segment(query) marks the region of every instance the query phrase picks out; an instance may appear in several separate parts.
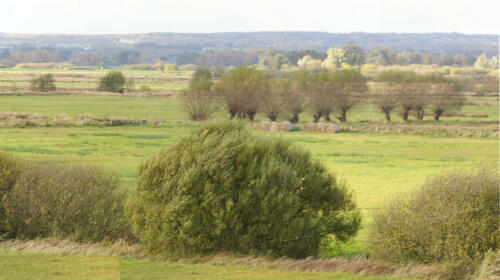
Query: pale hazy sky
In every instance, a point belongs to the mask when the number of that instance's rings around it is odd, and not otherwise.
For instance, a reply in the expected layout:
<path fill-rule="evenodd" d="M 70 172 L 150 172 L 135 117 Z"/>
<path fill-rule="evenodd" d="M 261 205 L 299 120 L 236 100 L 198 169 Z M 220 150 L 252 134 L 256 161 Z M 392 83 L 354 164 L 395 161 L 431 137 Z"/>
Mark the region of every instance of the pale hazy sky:
<path fill-rule="evenodd" d="M 171 32 L 204 32 L 255 31 L 314 31 L 337 32 L 456 32 L 475 34 L 479 33 L 500 34 L 500 0 L 325 0 L 248 0 L 244 1 L 228 0 L 47 0 L 0 0 L 0 32 L 15 33 L 74 33 L 93 34 L 116 33 Z"/>

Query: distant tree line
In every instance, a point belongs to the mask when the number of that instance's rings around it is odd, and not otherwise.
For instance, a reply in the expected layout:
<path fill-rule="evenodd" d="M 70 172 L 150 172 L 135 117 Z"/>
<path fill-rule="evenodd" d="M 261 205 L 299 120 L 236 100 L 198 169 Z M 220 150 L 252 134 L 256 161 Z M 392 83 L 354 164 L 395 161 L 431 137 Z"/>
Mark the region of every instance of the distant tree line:
<path fill-rule="evenodd" d="M 365 50 L 369 50 L 376 46 L 384 46 L 397 52 L 408 51 L 415 51 L 427 54 L 436 54 L 443 53 L 452 56 L 458 54 L 477 56 L 484 52 L 490 57 L 498 55 L 498 35 L 447 33 L 428 33 L 424 34 L 410 33 L 364 33 L 360 32 L 352 33 L 302 32 L 232 32 L 230 33 L 213 33 L 207 34 L 183 33 L 112 34 L 106 35 L 58 35 L 54 34 L 46 35 L 0 34 L 0 48 L 28 48 L 36 46 L 49 46 L 53 48 L 69 50 L 80 49 L 101 49 L 105 46 L 145 54 L 153 54 L 159 57 L 164 55 L 165 61 L 174 62 L 174 58 L 180 54 L 192 51 L 200 53 L 210 49 L 225 49 L 242 50 L 270 48 L 274 48 L 280 51 L 312 49 L 323 53 L 329 48 L 342 46 L 351 41 Z"/>
<path fill-rule="evenodd" d="M 351 42 L 340 48 L 331 48 L 325 52 L 312 49 L 296 50 L 280 50 L 265 48 L 243 49 L 236 49 L 228 47 L 208 49 L 187 48 L 183 49 L 175 46 L 163 46 L 152 44 L 138 44 L 131 48 L 125 48 L 118 46 L 103 46 L 84 48 L 38 48 L 26 46 L 17 46 L 10 48 L 0 49 L 0 64 L 6 66 L 13 66 L 22 63 L 68 62 L 81 66 L 93 66 L 106 67 L 136 64 L 153 64 L 161 61 L 165 63 L 174 63 L 178 65 L 223 66 L 259 65 L 272 69 L 281 69 L 283 65 L 288 66 L 295 66 L 301 63 L 314 65 L 323 63 L 325 59 L 330 66 L 334 63 L 338 67 L 343 63 L 350 65 L 361 65 L 365 64 L 386 65 L 433 64 L 443 66 L 481 66 L 485 68 L 496 68 L 498 64 L 498 53 L 488 57 L 485 53 L 481 63 L 476 63 L 481 56 L 474 54 L 448 54 L 442 50 L 437 52 L 397 51 L 388 47 L 376 46 L 366 49 Z M 485 63 L 484 59 L 493 60 Z"/>

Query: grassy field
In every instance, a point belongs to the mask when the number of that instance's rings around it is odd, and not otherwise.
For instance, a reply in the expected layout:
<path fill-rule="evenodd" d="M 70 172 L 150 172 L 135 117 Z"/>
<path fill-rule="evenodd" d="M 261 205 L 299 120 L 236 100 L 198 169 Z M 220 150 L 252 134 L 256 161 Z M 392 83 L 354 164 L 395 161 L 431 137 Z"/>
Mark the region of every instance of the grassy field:
<path fill-rule="evenodd" d="M 52 159 L 63 163 L 97 164 L 119 175 L 124 187 L 132 194 L 135 187 L 137 167 L 142 160 L 157 153 L 163 147 L 171 145 L 198 125 L 188 121 L 178 98 L 152 97 L 146 98 L 134 97 L 67 95 L 36 96 L 0 95 L 0 112 L 23 112 L 50 116 L 63 113 L 73 116 L 91 114 L 97 117 L 126 117 L 135 119 L 152 118 L 163 120 L 162 126 L 145 125 L 141 126 L 93 127 L 0 127 L 0 149 L 24 158 L 38 160 Z M 308 149 L 316 160 L 322 161 L 341 178 L 345 179 L 355 195 L 359 207 L 364 215 L 363 228 L 354 241 L 337 250 L 324 252 L 322 256 L 350 255 L 367 252 L 366 244 L 367 228 L 371 219 L 371 213 L 395 195 L 409 192 L 418 188 L 428 177 L 444 171 L 460 168 L 475 168 L 482 165 L 498 165 L 499 147 L 497 137 L 439 137 L 427 135 L 367 133 L 352 133 L 322 134 L 294 131 L 287 133 L 255 132 L 274 137 L 281 137 Z M 379 278 L 360 278 L 356 276 L 262 270 L 249 267 L 202 265 L 184 265 L 108 257 L 59 256 L 0 252 L 0 279 L 89 279 L 94 273 L 103 277 L 98 279 L 117 279 L 120 275 L 124 279 L 329 279 L 383 279 Z M 498 127 L 498 97 L 470 97 L 461 115 L 443 117 L 442 123 L 458 129 L 465 123 L 478 127 L 488 125 L 489 129 Z M 351 114 L 349 124 L 360 125 L 366 120 L 374 124 L 383 124 L 383 117 L 372 104 L 364 104 Z M 24 73 L 24 69 L 14 70 L 0 70 L 0 87 L 5 79 L 3 73 L 15 74 Z M 212 118 L 220 120 L 227 118 L 226 112 L 219 111 Z M 30 264 L 29 269 L 19 270 L 17 264 Z M 60 271 L 58 275 L 38 273 L 39 270 L 56 272 Z M 303 121 L 308 121 L 312 118 L 306 113 L 301 116 Z M 469 116 L 478 114 L 487 115 L 487 118 L 473 118 Z M 104 72 L 90 71 L 96 78 Z M 130 71 L 130 74 L 147 75 L 139 71 Z M 394 113 L 395 124 L 402 122 Z M 434 125 L 429 119 L 421 125 Z M 258 120 L 265 120 L 264 115 L 257 115 Z M 67 72 L 55 70 L 54 73 L 67 74 Z M 186 73 L 179 73 L 179 77 L 185 77 Z"/>
<path fill-rule="evenodd" d="M 146 98 L 140 97 L 96 96 L 82 96 L 60 95 L 43 96 L 39 95 L 26 96 L 16 95 L 0 95 L 0 112 L 10 111 L 15 112 L 36 113 L 48 115 L 63 113 L 73 116 L 84 114 L 91 114 L 97 116 L 124 116 L 132 118 L 144 118 L 148 117 L 157 118 L 167 121 L 183 121 L 189 119 L 182 110 L 179 98 L 151 97 Z M 441 123 L 474 122 L 496 122 L 499 118 L 498 97 L 469 97 L 468 102 L 475 105 L 465 105 L 460 114 L 442 117 Z M 349 114 L 348 122 L 355 124 L 360 121 L 368 121 L 374 123 L 385 123 L 384 117 L 373 104 L 361 104 Z M 221 109 L 212 117 L 216 119 L 227 119 L 227 114 Z M 313 119 L 307 111 L 301 114 L 301 122 L 310 121 Z M 395 111 L 393 117 L 393 123 L 404 123 Z M 425 123 L 435 124 L 431 116 L 427 116 Z M 267 120 L 263 114 L 257 114 L 256 120 Z M 488 117 L 477 118 L 472 115 L 485 115 Z M 281 116 L 281 120 L 285 120 L 285 116 Z"/>
<path fill-rule="evenodd" d="M 354 275 L 350 274 L 289 271 L 274 269 L 263 269 L 252 266 L 201 264 L 189 264 L 173 263 L 106 256 L 88 256 L 9 252 L 0 250 L 0 279 L 14 279 L 18 280 L 33 279 L 55 279 L 60 280 L 64 279 L 73 280 L 94 279 L 105 280 L 126 279 L 131 280 L 145 279 L 152 280 L 156 279 L 183 280 L 238 280 L 251 279 L 272 280 L 276 279 L 307 280 L 337 279 L 342 280 L 387 280 L 399 278 Z"/>
<path fill-rule="evenodd" d="M 75 70 L 51 69 L 28 69 L 4 68 L 0 70 L 0 92 L 21 94 L 30 92 L 30 80 L 43 73 L 51 73 L 54 77 L 57 89 L 57 93 L 72 94 L 77 94 L 94 92 L 100 77 L 110 70 Z M 127 80 L 133 80 L 135 84 L 135 90 L 138 91 L 141 86 L 145 85 L 150 87 L 153 95 L 160 95 L 176 93 L 185 88 L 190 78 L 192 72 L 188 71 L 173 71 L 169 72 L 129 70 L 122 70 Z"/>

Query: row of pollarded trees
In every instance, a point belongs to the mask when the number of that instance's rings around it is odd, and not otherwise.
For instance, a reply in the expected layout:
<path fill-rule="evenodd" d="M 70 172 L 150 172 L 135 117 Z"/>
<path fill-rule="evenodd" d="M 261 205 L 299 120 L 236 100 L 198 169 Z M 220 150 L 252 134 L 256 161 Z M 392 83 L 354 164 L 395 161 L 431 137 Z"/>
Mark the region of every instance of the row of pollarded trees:
<path fill-rule="evenodd" d="M 391 121 L 391 112 L 398 109 L 406 122 L 411 111 L 415 111 L 418 119 L 423 119 L 425 110 L 429 107 L 434 113 L 434 117 L 437 121 L 443 113 L 462 106 L 462 100 L 458 84 L 441 76 L 433 75 L 416 75 L 412 73 L 394 72 L 384 72 L 377 77 L 375 85 L 375 94 L 368 94 L 367 79 L 357 70 L 348 70 L 313 73 L 305 71 L 294 72 L 285 77 L 269 78 L 266 74 L 251 67 L 242 66 L 231 70 L 225 73 L 218 82 L 214 83 L 211 78 L 211 72 L 207 69 L 200 68 L 194 74 L 188 88 L 183 94 L 185 108 L 193 120 L 202 120 L 207 118 L 213 110 L 212 102 L 216 101 L 224 107 L 232 118 L 247 118 L 252 121 L 257 112 L 261 112 L 274 122 L 282 114 L 287 114 L 290 122 L 295 123 L 299 121 L 299 117 L 302 112 L 307 111 L 313 116 L 313 121 L 317 122 L 322 118 L 329 122 L 332 116 L 343 122 L 347 121 L 347 114 L 361 102 L 367 102 L 373 97 L 380 110 L 385 114 L 387 121 Z"/>
<path fill-rule="evenodd" d="M 200 68 L 195 72 L 187 90 L 183 93 L 185 108 L 193 120 L 199 120 L 206 119 L 211 111 L 210 102 L 216 100 L 226 109 L 231 118 L 247 118 L 252 121 L 257 112 L 262 112 L 272 121 L 276 120 L 278 116 L 284 113 L 288 114 L 288 119 L 294 123 L 298 122 L 300 114 L 307 110 L 313 115 L 315 123 L 322 117 L 328 121 L 333 113 L 341 121 L 346 121 L 348 111 L 361 100 L 360 96 L 367 91 L 366 79 L 357 71 L 347 71 L 325 72 L 313 74 L 306 71 L 295 72 L 287 77 L 269 78 L 266 74 L 251 67 L 242 66 L 226 72 L 216 84 L 212 83 L 209 70 Z"/>
<path fill-rule="evenodd" d="M 387 121 L 391 122 L 391 112 L 398 109 L 404 121 L 408 121 L 409 115 L 413 111 L 417 119 L 423 120 L 426 110 L 432 110 L 434 121 L 438 121 L 443 113 L 461 109 L 465 100 L 461 92 L 462 87 L 459 82 L 444 77 L 438 74 L 428 74 L 420 75 L 410 72 L 387 71 L 380 74 L 375 80 L 374 91 L 374 99 L 377 106 L 384 114 Z"/>

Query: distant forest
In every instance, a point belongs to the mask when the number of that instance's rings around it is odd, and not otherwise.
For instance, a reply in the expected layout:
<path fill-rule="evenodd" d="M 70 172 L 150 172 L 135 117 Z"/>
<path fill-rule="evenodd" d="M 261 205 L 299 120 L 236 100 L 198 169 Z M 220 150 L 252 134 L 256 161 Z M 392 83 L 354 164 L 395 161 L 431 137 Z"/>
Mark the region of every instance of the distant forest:
<path fill-rule="evenodd" d="M 484 52 L 488 57 L 499 56 L 498 35 L 471 35 L 456 33 L 399 34 L 395 33 L 336 33 L 314 32 L 253 32 L 249 33 L 211 33 L 207 34 L 165 33 L 94 35 L 19 34 L 0 33 L 0 64 L 11 66 L 21 63 L 60 62 L 68 62 L 78 65 L 88 66 L 93 65 L 118 65 L 152 63 L 160 61 L 182 65 L 189 64 L 213 66 L 223 66 L 249 64 L 257 64 L 262 54 L 279 53 L 291 65 L 307 54 L 316 59 L 325 59 L 327 49 L 341 47 L 351 43 L 361 47 L 367 55 L 367 60 L 370 60 L 370 50 L 379 57 L 382 52 L 386 57 L 386 64 L 398 63 L 396 59 L 397 53 L 402 53 L 409 57 L 430 57 L 431 63 L 443 65 L 470 65 Z M 392 52 L 395 59 L 388 59 Z"/>

